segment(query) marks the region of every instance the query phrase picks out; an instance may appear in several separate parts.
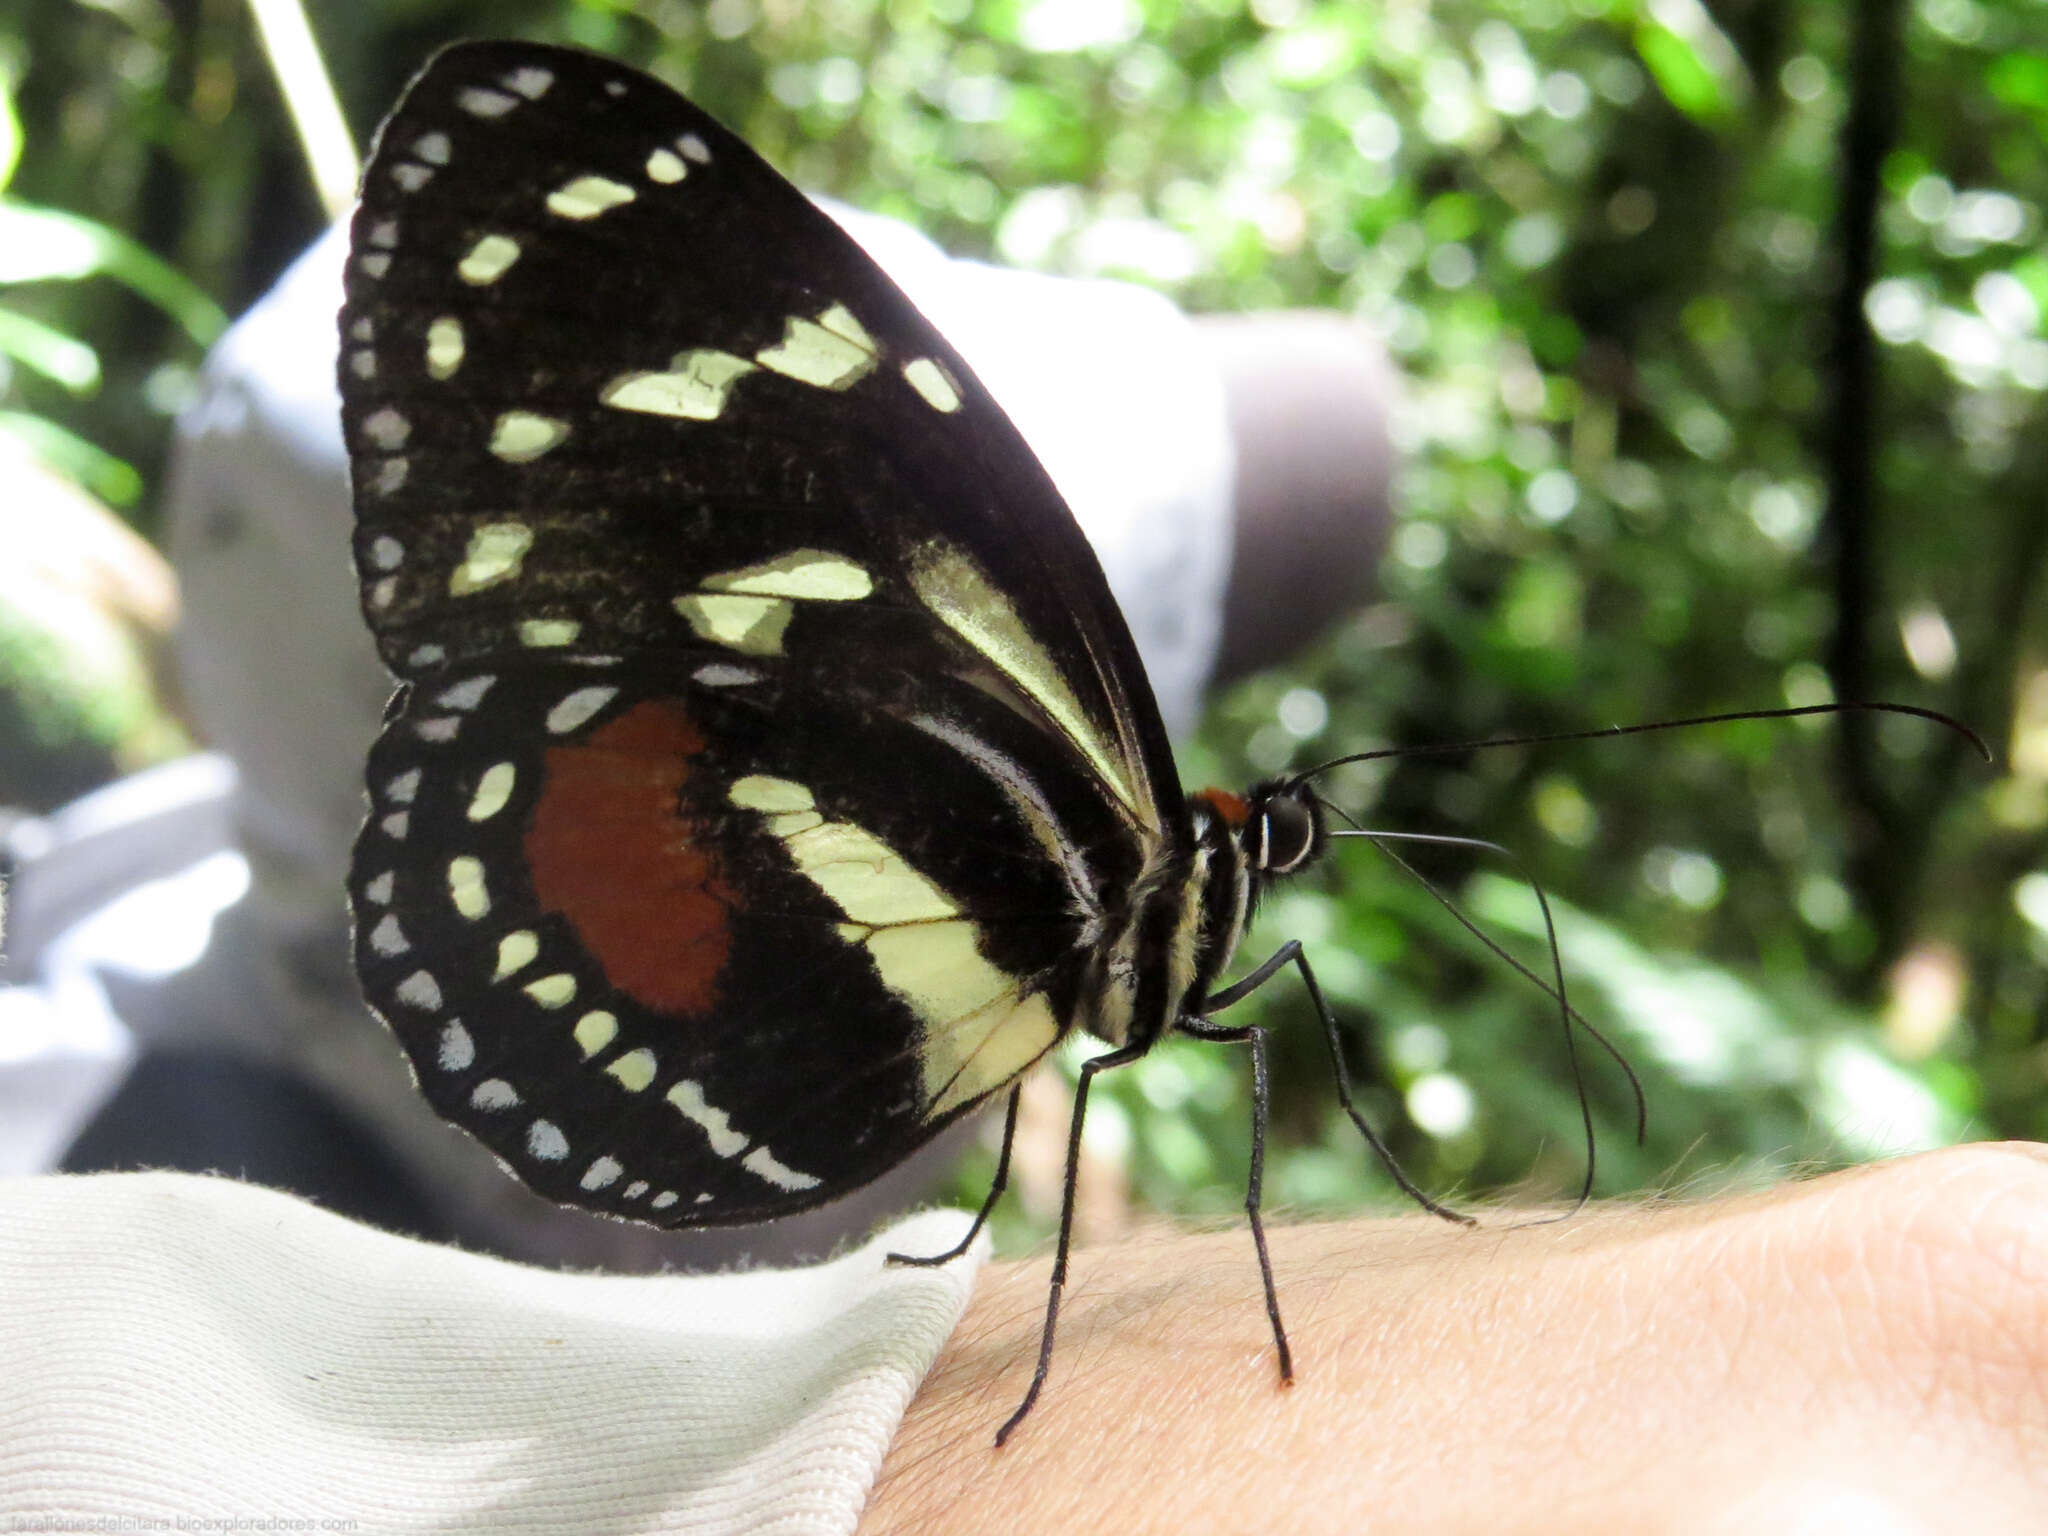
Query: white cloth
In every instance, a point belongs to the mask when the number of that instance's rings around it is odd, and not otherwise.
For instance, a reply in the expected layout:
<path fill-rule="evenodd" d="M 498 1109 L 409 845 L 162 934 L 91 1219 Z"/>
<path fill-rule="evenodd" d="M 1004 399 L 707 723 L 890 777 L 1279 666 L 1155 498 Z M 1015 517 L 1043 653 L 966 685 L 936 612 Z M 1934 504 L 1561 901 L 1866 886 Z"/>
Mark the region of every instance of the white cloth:
<path fill-rule="evenodd" d="M 944 1268 L 885 1267 L 887 1251 L 942 1252 L 966 1232 L 966 1215 L 942 1210 L 907 1218 L 845 1256 L 808 1269 L 691 1276 L 617 1276 L 542 1270 L 398 1238 L 332 1216 L 289 1196 L 224 1180 L 167 1174 L 0 1179 L 0 1530 L 276 1530 L 756 1533 L 851 1533 L 903 1411 L 965 1305 L 986 1244 Z"/>

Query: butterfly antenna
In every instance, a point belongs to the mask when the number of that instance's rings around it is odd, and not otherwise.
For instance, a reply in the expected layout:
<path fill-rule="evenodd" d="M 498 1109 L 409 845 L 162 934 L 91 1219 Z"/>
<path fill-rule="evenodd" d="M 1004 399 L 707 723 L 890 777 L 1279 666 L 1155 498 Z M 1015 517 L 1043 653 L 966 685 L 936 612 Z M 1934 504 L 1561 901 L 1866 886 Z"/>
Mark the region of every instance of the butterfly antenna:
<path fill-rule="evenodd" d="M 1568 732 L 1489 738 L 1459 743 L 1429 744 L 1381 748 L 1337 757 L 1294 775 L 1294 782 L 1311 779 L 1340 766 L 1397 757 L 1447 755 L 1493 748 L 1608 738 L 1746 720 L 1778 719 L 1852 712 L 1885 713 L 1926 719 L 1953 731 L 1969 742 L 1987 763 L 1995 761 L 1994 754 L 1980 735 L 1960 720 L 1935 710 L 1909 705 L 1884 702 L 1846 702 L 1721 713 Z"/>
<path fill-rule="evenodd" d="M 1531 969 L 1478 926 L 1449 895 L 1414 866 L 1382 845 L 1379 849 L 1439 903 L 1471 936 L 1545 995 L 1566 1008 L 1570 1021 L 1602 1047 L 1628 1080 L 1635 1106 L 1635 1138 L 1638 1145 L 1645 1144 L 1647 1132 L 1646 1094 L 1639 1077 L 1623 1051 L 1609 1037 L 1562 997 L 1560 990 Z M 1519 862 L 1512 851 L 1495 842 L 1444 835 L 1412 834 L 1365 830 L 1340 807 L 1318 794 L 1317 800 L 1332 814 L 1347 822 L 1354 830 L 1334 832 L 1332 836 L 1358 836 L 1376 839 L 1453 843 L 1504 856 L 1512 862 Z M 1539 886 L 1530 879 L 1547 916 L 1550 910 Z M 1553 961 L 1556 956 L 1553 930 Z"/>
<path fill-rule="evenodd" d="M 1583 1208 L 1590 1198 L 1597 1168 L 1597 1140 L 1573 1024 L 1585 1030 L 1611 1057 L 1625 1074 L 1635 1103 L 1637 1144 L 1644 1142 L 1647 1126 L 1646 1097 L 1639 1078 L 1618 1047 L 1569 1004 L 1552 909 L 1538 881 L 1523 868 L 1523 876 L 1536 897 L 1543 916 L 1554 979 L 1546 982 L 1477 926 L 1449 895 L 1387 844 L 1405 842 L 1469 848 L 1497 854 L 1521 865 L 1509 849 L 1485 840 L 1438 834 L 1384 832 L 1359 828 L 1354 821 L 1351 829 L 1329 835 L 1363 837 L 1418 884 L 1486 948 L 1556 1002 L 1580 1110 L 1585 1148 L 1585 1170 L 1575 1202 L 1567 1212 L 1534 1224 L 1563 1219 Z M 1349 823 L 1352 819 L 1340 808 L 1325 802 L 1325 807 Z"/>

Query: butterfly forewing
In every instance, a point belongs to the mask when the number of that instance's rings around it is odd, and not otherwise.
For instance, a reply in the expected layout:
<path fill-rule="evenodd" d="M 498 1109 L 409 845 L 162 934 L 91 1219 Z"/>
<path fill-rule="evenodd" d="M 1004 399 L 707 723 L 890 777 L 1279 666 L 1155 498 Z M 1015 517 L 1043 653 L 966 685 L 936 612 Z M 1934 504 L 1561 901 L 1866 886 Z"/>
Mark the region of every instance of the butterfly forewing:
<path fill-rule="evenodd" d="M 381 131 L 353 229 L 340 365 L 365 613 L 402 690 L 370 761 L 371 810 L 352 870 L 359 971 L 437 1105 L 554 1197 L 662 1222 L 753 1220 L 864 1184 L 1029 1064 L 1070 1025 L 1108 902 L 1132 886 L 1182 811 L 1156 709 L 1099 568 L 1043 471 L 962 361 L 842 232 L 719 125 L 649 78 L 595 56 L 525 45 L 471 44 L 441 54 Z"/>

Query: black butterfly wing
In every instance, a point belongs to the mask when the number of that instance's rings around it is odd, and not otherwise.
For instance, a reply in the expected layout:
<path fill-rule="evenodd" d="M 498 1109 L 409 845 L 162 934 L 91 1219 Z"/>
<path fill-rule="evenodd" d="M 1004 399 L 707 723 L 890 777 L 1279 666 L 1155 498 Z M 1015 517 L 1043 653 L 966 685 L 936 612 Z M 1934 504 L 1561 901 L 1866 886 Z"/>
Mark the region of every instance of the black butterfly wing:
<path fill-rule="evenodd" d="M 436 57 L 381 131 L 354 226 L 340 366 L 365 614 L 403 688 L 370 762 L 372 809 L 352 870 L 359 972 L 437 1104 L 553 1197 L 658 1221 L 749 1221 L 821 1201 L 866 1182 L 1037 1058 L 1073 1021 L 1105 913 L 1183 817 L 1163 731 L 1128 634 L 1093 556 L 1044 472 L 964 363 L 839 229 L 718 124 L 648 77 L 596 56 L 523 44 L 467 44 Z"/>

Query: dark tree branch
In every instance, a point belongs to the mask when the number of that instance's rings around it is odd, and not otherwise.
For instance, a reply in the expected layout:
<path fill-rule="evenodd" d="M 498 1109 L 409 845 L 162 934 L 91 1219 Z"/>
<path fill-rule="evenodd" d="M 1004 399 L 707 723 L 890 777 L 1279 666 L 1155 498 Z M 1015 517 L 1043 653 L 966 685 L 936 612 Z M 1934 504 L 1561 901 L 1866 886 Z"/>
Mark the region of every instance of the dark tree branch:
<path fill-rule="evenodd" d="M 1876 696 L 1871 645 L 1882 592 L 1877 556 L 1876 448 L 1880 382 L 1876 343 L 1864 311 L 1864 297 L 1877 276 L 1882 164 L 1900 132 L 1903 87 L 1903 0 L 1867 0 L 1849 9 L 1851 33 L 1847 111 L 1840 137 L 1841 193 L 1834 234 L 1839 281 L 1831 306 L 1831 335 L 1825 371 L 1831 385 L 1822 441 L 1828 490 L 1824 546 L 1833 563 L 1834 626 L 1825 658 L 1837 699 L 1862 700 Z M 1875 765 L 1875 719 L 1851 715 L 1840 722 L 1837 767 L 1850 837 L 1849 884 L 1877 926 L 1879 960 L 1894 954 L 1901 937 L 1902 898 L 1912 883 L 1899 879 L 1903 809 L 1886 794 Z"/>

